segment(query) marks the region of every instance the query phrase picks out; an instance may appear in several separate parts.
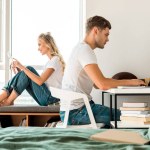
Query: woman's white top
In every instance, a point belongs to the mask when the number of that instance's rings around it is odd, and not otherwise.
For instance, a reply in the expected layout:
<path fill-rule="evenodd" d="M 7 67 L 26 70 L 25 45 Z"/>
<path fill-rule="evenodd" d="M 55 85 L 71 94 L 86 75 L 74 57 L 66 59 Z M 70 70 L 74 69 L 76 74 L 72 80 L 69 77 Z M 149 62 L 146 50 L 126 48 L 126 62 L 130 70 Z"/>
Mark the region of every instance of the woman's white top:
<path fill-rule="evenodd" d="M 45 64 L 44 68 L 43 72 L 44 71 L 48 68 L 53 68 L 54 70 L 54 71 L 51 75 L 46 81 L 47 82 L 45 82 L 48 87 L 52 87 L 61 88 L 62 79 L 63 75 L 63 70 L 60 60 L 58 56 L 54 56 Z"/>

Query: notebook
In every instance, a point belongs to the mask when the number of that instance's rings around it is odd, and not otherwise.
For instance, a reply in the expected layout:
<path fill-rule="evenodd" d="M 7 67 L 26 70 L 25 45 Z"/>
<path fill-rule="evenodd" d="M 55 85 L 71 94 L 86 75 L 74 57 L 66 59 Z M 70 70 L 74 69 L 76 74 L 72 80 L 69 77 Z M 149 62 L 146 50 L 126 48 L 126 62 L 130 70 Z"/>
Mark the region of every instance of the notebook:
<path fill-rule="evenodd" d="M 91 136 L 90 138 L 97 141 L 110 142 L 118 143 L 131 144 L 148 144 L 149 142 L 150 141 L 142 137 L 139 133 L 131 131 L 126 131 L 115 129 L 107 129 L 109 130 L 99 133 L 97 133 Z"/>

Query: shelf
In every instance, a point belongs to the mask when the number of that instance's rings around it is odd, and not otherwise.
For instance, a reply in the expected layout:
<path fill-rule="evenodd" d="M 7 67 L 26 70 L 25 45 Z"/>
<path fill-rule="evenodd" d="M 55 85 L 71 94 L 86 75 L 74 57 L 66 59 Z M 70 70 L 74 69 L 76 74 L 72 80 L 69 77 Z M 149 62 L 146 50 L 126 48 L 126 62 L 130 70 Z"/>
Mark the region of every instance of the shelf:
<path fill-rule="evenodd" d="M 43 106 L 39 106 L 27 105 L 29 106 L 21 105 L 12 105 L 10 106 L 5 106 L 1 107 L 0 112 L 1 119 L 0 122 L 1 123 L 3 124 L 2 127 L 15 126 L 20 126 L 21 123 L 24 118 L 25 120 L 23 124 L 23 125 L 27 127 L 30 126 L 38 126 L 43 127 L 49 120 L 50 124 L 51 122 L 55 122 L 60 120 L 59 110 L 60 106 L 58 105 Z"/>
<path fill-rule="evenodd" d="M 26 127 L 31 126 L 39 126 L 41 127 L 45 125 L 48 120 L 53 121 L 51 122 L 55 121 L 59 121 L 60 119 L 59 113 L 46 113 L 48 112 L 44 113 L 14 113 L 10 112 L 12 113 L 8 113 L 4 112 L 6 113 L 0 113 L 0 116 L 6 116 L 6 119 L 8 115 L 9 116 L 11 117 L 10 121 L 11 119 L 11 124 L 14 126 L 19 126 L 22 121 L 25 117 L 26 121 L 24 122 L 26 123 L 25 125 Z"/>

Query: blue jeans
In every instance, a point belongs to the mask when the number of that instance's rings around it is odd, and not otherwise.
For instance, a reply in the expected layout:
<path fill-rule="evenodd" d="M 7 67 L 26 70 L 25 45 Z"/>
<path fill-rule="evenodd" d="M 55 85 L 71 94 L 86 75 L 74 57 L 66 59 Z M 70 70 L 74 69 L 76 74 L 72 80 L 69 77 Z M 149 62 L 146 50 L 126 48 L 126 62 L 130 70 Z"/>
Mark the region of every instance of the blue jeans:
<path fill-rule="evenodd" d="M 18 72 L 9 82 L 8 82 L 6 86 L 4 86 L 3 90 L 6 90 L 9 96 L 10 93 L 11 95 L 12 90 L 16 90 L 14 91 L 19 95 L 26 89 L 28 93 L 32 96 L 37 103 L 42 106 L 46 106 L 50 104 L 55 103 L 59 101 L 60 100 L 51 96 L 51 93 L 45 83 L 44 82 L 41 86 L 32 81 L 23 71 Z M 39 75 L 35 69 L 33 67 L 29 66 L 27 68 L 32 72 L 37 75 L 39 76 Z"/>
<path fill-rule="evenodd" d="M 110 124 L 110 108 L 99 104 L 95 104 L 91 99 L 90 104 L 91 108 L 95 119 L 96 123 L 104 123 L 104 124 L 109 126 Z M 87 110 L 85 106 L 82 107 L 78 109 L 71 110 L 69 113 L 68 125 L 80 125 L 89 124 L 91 123 L 89 118 Z M 61 111 L 60 114 L 61 120 L 64 121 L 64 119 L 65 111 Z M 117 110 L 117 120 L 120 120 L 120 110 Z M 112 116 L 113 114 L 112 118 L 114 121 L 114 109 L 112 109 Z"/>

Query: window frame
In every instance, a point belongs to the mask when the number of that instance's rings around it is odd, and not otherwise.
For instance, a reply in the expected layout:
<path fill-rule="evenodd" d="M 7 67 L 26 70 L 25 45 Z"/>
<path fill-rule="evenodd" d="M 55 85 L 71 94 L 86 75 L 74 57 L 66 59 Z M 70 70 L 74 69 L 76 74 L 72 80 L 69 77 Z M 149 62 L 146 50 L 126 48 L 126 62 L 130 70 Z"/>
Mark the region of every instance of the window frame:
<path fill-rule="evenodd" d="M 2 44 L 3 44 L 2 39 L 2 38 L 3 32 L 2 34 L 3 28 L 3 23 L 2 19 L 3 21 L 2 15 L 3 17 L 3 0 L 0 0 L 0 69 L 2 69 L 3 53 Z"/>
<path fill-rule="evenodd" d="M 11 1 L 13 0 L 0 0 L 0 70 L 4 70 L 5 72 L 5 81 L 3 82 L 7 83 L 11 75 L 9 68 L 9 62 L 10 64 L 7 54 L 7 50 L 11 52 Z"/>

